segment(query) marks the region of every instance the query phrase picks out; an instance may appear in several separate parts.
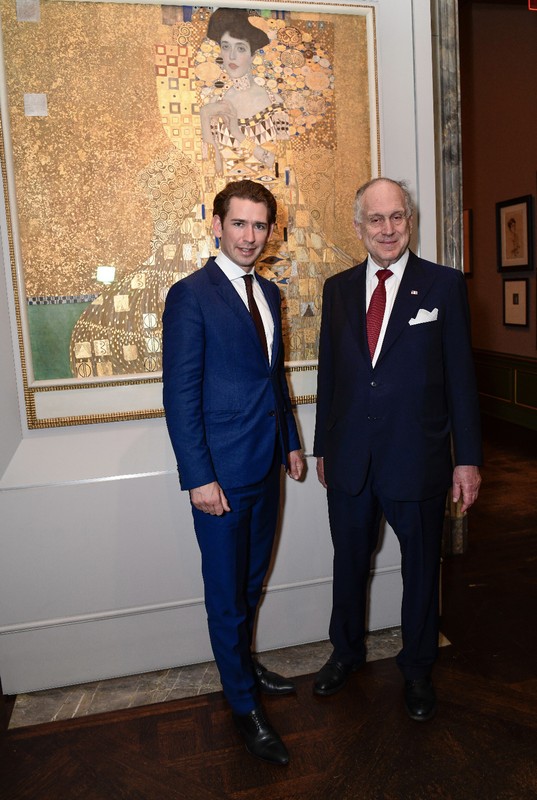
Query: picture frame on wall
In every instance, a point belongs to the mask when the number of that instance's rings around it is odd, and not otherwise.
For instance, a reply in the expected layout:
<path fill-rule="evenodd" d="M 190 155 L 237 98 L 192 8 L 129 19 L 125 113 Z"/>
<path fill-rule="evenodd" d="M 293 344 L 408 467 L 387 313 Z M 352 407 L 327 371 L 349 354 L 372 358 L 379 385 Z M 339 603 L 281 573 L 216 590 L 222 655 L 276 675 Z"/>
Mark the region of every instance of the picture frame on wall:
<path fill-rule="evenodd" d="M 503 284 L 503 324 L 507 326 L 522 327 L 527 327 L 529 323 L 528 292 L 529 279 L 504 279 Z"/>
<path fill-rule="evenodd" d="M 520 197 L 496 203 L 497 264 L 499 272 L 520 271 L 533 269 L 533 195 L 526 195 Z"/>
<path fill-rule="evenodd" d="M 263 104 L 245 109 L 240 136 L 232 134 L 218 108 L 229 91 L 237 90 L 221 56 L 221 32 L 213 4 L 162 6 L 156 0 L 85 2 L 48 1 L 47 12 L 29 21 L 25 4 L 2 0 L 0 81 L 0 180 L 8 227 L 9 256 L 4 267 L 13 290 L 27 427 L 44 428 L 162 416 L 162 314 L 168 287 L 200 267 L 219 250 L 211 229 L 213 199 L 228 181 L 247 176 L 269 187 L 278 200 L 278 220 L 258 272 L 277 285 L 282 295 L 287 377 L 295 404 L 315 402 L 322 288 L 325 279 L 364 258 L 351 224 L 340 223 L 352 205 L 357 186 L 382 172 L 375 5 L 330 0 L 322 4 L 281 0 L 275 9 L 245 7 L 241 0 L 226 1 L 227 20 L 243 26 L 252 40 L 246 79 L 262 87 Z"/>

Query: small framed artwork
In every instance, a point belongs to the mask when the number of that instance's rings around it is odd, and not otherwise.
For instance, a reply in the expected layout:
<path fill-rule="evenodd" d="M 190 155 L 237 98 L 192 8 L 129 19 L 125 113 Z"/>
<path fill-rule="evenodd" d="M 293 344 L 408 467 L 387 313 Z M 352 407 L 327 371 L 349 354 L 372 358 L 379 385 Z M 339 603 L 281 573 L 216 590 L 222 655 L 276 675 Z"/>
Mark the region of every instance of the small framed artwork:
<path fill-rule="evenodd" d="M 505 279 L 503 282 L 503 325 L 522 327 L 528 326 L 529 319 L 528 306 L 528 279 Z"/>
<path fill-rule="evenodd" d="M 498 272 L 508 271 L 532 270 L 533 266 L 533 198 L 530 194 L 521 197 L 497 203 L 496 208 L 497 248 Z"/>

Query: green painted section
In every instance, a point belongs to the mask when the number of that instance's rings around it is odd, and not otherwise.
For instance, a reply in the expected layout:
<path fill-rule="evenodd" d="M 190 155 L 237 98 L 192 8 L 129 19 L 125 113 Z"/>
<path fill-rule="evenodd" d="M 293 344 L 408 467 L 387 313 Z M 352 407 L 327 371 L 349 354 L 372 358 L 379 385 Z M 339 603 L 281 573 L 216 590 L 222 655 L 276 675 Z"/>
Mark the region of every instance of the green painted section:
<path fill-rule="evenodd" d="M 511 367 L 495 364 L 482 364 L 476 363 L 476 374 L 480 393 L 507 400 L 512 400 L 512 379 L 513 371 Z"/>
<path fill-rule="evenodd" d="M 532 430 L 537 431 L 537 412 L 525 408 L 504 403 L 488 397 L 481 397 L 480 401 L 480 405 L 482 413 L 517 425 Z"/>
<path fill-rule="evenodd" d="M 89 303 L 66 303 L 62 304 L 32 305 L 27 308 L 33 368 L 35 380 L 48 380 L 73 378 L 70 366 L 69 348 L 71 335 L 74 325 Z"/>
<path fill-rule="evenodd" d="M 517 369 L 517 403 L 527 406 L 537 411 L 537 372 L 527 372 L 522 369 Z"/>
<path fill-rule="evenodd" d="M 476 351 L 474 355 L 481 410 L 486 414 L 532 430 L 537 430 L 537 359 L 523 359 L 513 356 L 482 351 Z"/>

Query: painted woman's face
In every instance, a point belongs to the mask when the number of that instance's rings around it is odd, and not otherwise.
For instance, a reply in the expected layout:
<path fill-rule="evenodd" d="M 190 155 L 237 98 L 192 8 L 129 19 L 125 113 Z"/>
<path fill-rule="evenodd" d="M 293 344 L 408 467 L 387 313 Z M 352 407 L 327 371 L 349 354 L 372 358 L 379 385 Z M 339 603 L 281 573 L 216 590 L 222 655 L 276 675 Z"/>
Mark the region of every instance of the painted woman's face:
<path fill-rule="evenodd" d="M 240 78 L 249 72 L 252 62 L 252 55 L 249 42 L 245 40 L 233 38 L 227 32 L 222 36 L 220 44 L 223 61 L 223 65 L 226 72 L 231 78 Z"/>

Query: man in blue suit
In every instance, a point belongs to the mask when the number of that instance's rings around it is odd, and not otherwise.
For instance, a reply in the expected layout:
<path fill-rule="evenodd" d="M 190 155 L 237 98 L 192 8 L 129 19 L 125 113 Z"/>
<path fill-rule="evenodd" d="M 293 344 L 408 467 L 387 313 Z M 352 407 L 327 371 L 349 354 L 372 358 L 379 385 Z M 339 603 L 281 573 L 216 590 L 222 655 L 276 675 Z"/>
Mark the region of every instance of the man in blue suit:
<path fill-rule="evenodd" d="M 278 212 L 274 196 L 263 185 L 245 180 L 228 184 L 214 199 L 212 231 L 220 241 L 220 252 L 201 269 L 175 284 L 168 292 L 163 319 L 163 366 L 164 406 L 169 433 L 177 459 L 181 488 L 189 490 L 196 534 L 200 549 L 210 638 L 221 681 L 237 727 L 251 753 L 274 764 L 287 764 L 289 759 L 285 745 L 267 719 L 259 702 L 259 692 L 276 695 L 294 692 L 294 683 L 266 669 L 251 653 L 256 613 L 272 551 L 278 516 L 281 464 L 295 481 L 301 478 L 304 463 L 285 376 L 279 287 L 255 274 L 255 264 L 272 232 Z"/>
<path fill-rule="evenodd" d="M 334 652 L 315 679 L 314 693 L 326 696 L 337 692 L 365 661 L 365 623 L 367 584 L 382 514 L 393 529 L 401 546 L 403 587 L 402 618 L 403 646 L 396 660 L 405 680 L 404 696 L 408 715 L 417 722 L 431 719 L 437 708 L 431 673 L 438 647 L 440 552 L 447 490 L 452 485 L 453 501 L 461 500 L 462 513 L 477 499 L 480 482 L 481 445 L 478 400 L 471 352 L 469 318 L 464 277 L 459 271 L 425 261 L 409 251 L 413 209 L 411 198 L 404 184 L 379 177 L 359 188 L 355 203 L 355 230 L 369 253 L 365 262 L 330 278 L 325 282 L 320 340 L 315 447 L 319 480 L 327 490 L 330 525 L 334 549 L 333 604 L 329 633 Z"/>

